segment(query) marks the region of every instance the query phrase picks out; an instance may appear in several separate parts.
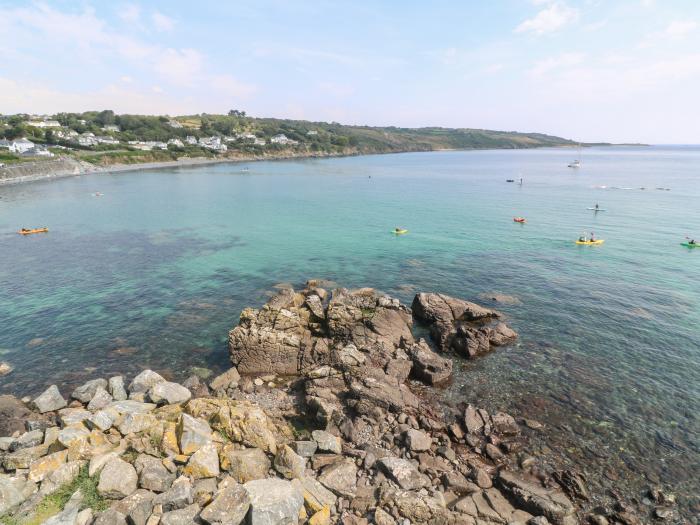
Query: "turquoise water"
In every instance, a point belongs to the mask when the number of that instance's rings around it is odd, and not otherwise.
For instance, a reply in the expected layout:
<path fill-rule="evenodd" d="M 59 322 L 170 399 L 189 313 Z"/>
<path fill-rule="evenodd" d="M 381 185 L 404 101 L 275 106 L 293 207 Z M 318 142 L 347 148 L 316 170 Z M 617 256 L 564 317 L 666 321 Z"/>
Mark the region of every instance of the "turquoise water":
<path fill-rule="evenodd" d="M 601 468 L 619 469 L 641 482 L 655 477 L 682 492 L 697 492 L 700 392 L 700 250 L 680 247 L 684 234 L 700 236 L 700 149 L 690 147 L 585 149 L 581 170 L 567 169 L 572 150 L 440 152 L 314 160 L 251 163 L 85 176 L 0 188 L 0 358 L 16 370 L 0 380 L 0 393 L 34 394 L 53 382 L 69 387 L 88 375 L 135 371 L 149 366 L 182 378 L 192 366 L 226 367 L 226 336 L 244 306 L 262 304 L 275 284 L 289 282 L 298 287 L 310 278 L 325 278 L 346 286 L 373 286 L 409 302 L 416 291 L 435 290 L 478 301 L 480 294 L 498 292 L 516 296 L 523 304 L 499 306 L 522 336 L 518 345 L 462 366 L 465 370 L 446 393 L 455 400 L 470 400 L 535 414 L 560 432 L 566 449 L 593 447 Z M 600 247 L 578 247 L 572 242 L 584 229 L 607 241 Z M 24 237 L 14 233 L 18 228 L 47 225 L 51 233 Z M 389 232 L 397 225 L 411 230 L 398 238 Z M 597 203 L 608 211 L 595 214 L 585 208 Z M 526 226 L 512 223 L 517 214 L 528 218 Z M 504 182 L 522 177 L 523 185 Z"/>

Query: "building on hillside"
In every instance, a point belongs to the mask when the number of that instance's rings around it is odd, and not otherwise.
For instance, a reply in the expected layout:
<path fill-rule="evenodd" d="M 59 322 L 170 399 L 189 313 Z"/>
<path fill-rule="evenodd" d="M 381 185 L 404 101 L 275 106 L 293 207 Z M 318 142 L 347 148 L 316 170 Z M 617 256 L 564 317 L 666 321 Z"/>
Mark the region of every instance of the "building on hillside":
<path fill-rule="evenodd" d="M 290 139 L 283 134 L 279 134 L 274 136 L 270 139 L 270 142 L 274 144 L 287 145 L 293 145 L 298 144 L 298 141 L 296 141 L 292 139 Z"/>
<path fill-rule="evenodd" d="M 94 139 L 98 142 L 96 143 L 113 145 L 117 145 L 121 142 L 119 140 L 113 137 L 109 136 L 98 136 Z"/>
<path fill-rule="evenodd" d="M 119 126 L 115 125 L 106 125 L 100 129 L 104 130 L 102 131 L 111 132 L 120 132 L 120 130 Z"/>
<path fill-rule="evenodd" d="M 55 128 L 61 126 L 59 122 L 55 120 L 41 120 L 39 121 L 30 121 L 26 123 L 27 125 L 40 128 Z"/>
<path fill-rule="evenodd" d="M 199 139 L 199 144 L 201 147 L 215 151 L 219 151 L 223 152 L 227 151 L 227 147 L 222 141 L 220 137 L 216 136 L 212 136 L 210 137 L 203 137 Z"/>
<path fill-rule="evenodd" d="M 239 138 L 245 140 L 255 140 L 256 138 L 256 136 L 254 134 L 250 133 L 242 133 L 238 135 Z"/>
<path fill-rule="evenodd" d="M 193 136 L 187 136 L 185 140 L 187 144 L 192 145 L 197 145 L 197 138 Z"/>
<path fill-rule="evenodd" d="M 179 129 L 183 127 L 181 123 L 180 124 L 177 120 L 171 119 L 170 119 L 168 123 L 170 127 L 177 129 Z"/>
<path fill-rule="evenodd" d="M 168 140 L 167 144 L 170 145 L 181 148 L 184 147 L 184 143 L 179 139 L 177 138 L 173 138 L 169 140 Z"/>
<path fill-rule="evenodd" d="M 17 153 L 21 154 L 31 149 L 36 145 L 34 143 L 25 138 L 15 139 L 17 140 L 10 141 L 9 147 L 9 151 L 13 153 Z"/>
<path fill-rule="evenodd" d="M 308 136 L 313 136 L 318 135 L 318 131 L 314 130 L 311 130 L 307 131 L 307 133 Z"/>
<path fill-rule="evenodd" d="M 55 155 L 53 152 L 49 151 L 45 146 L 35 145 L 34 147 L 27 150 L 21 153 L 22 156 L 31 157 L 54 157 Z"/>
<path fill-rule="evenodd" d="M 79 133 L 73 130 L 59 130 L 55 132 L 55 136 L 62 139 L 69 140 L 75 140 L 77 136 L 78 138 Z"/>
<path fill-rule="evenodd" d="M 254 145 L 261 146 L 267 145 L 266 144 L 266 140 L 264 139 L 259 138 L 255 138 L 254 143 Z"/>
<path fill-rule="evenodd" d="M 82 134 L 77 137 L 77 141 L 79 145 L 87 147 L 97 146 L 98 142 L 94 134 L 90 132 L 87 132 Z"/>
<path fill-rule="evenodd" d="M 0 139 L 0 148 L 9 149 L 10 147 L 10 141 L 9 141 L 5 139 Z"/>

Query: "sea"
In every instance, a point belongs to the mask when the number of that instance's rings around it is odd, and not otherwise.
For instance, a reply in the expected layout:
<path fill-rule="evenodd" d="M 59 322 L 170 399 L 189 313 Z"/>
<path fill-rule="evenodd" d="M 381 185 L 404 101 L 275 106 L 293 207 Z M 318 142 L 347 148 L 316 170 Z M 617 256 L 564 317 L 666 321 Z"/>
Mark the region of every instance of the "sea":
<path fill-rule="evenodd" d="M 148 366 L 178 380 L 186 378 L 196 366 L 220 371 L 229 366 L 226 341 L 244 306 L 261 306 L 280 286 L 302 287 L 308 279 L 323 279 L 344 287 L 374 287 L 409 304 L 418 291 L 435 291 L 497 307 L 520 336 L 517 343 L 470 362 L 457 360 L 454 381 L 441 392 L 449 403 L 470 403 L 534 419 L 545 425 L 532 439 L 541 439 L 540 454 L 556 450 L 567 465 L 583 470 L 592 485 L 628 491 L 644 503 L 644 488 L 658 484 L 675 493 L 688 513 L 700 510 L 700 248 L 681 246 L 688 236 L 700 240 L 700 147 L 692 146 L 584 147 L 579 169 L 566 167 L 578 153 L 572 149 L 453 151 L 223 164 L 90 175 L 0 187 L 0 359 L 14 369 L 0 379 L 0 394 L 33 395 L 56 383 L 65 394 L 86 378 L 135 373 Z M 578 236 L 592 234 L 605 243 L 595 247 L 574 244 Z M 50 232 L 22 237 L 16 230 L 45 226 Z M 406 235 L 393 235 L 396 227 L 408 229 Z"/>

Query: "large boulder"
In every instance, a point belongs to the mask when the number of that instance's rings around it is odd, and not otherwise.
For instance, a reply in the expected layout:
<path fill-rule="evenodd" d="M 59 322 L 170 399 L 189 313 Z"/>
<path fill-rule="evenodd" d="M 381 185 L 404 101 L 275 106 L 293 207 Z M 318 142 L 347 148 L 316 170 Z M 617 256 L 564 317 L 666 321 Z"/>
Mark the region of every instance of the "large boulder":
<path fill-rule="evenodd" d="M 406 490 L 416 490 L 428 486 L 430 483 L 429 479 L 418 471 L 417 467 L 410 461 L 405 459 L 393 457 L 386 457 L 377 461 L 379 465 L 388 477 L 398 484 L 402 488 Z"/>
<path fill-rule="evenodd" d="M 421 340 L 407 349 L 413 363 L 412 374 L 415 378 L 420 380 L 429 385 L 434 385 L 443 383 L 449 380 L 452 375 L 453 365 L 452 360 L 442 357 L 432 351 L 425 340 Z"/>
<path fill-rule="evenodd" d="M 496 321 L 501 317 L 500 313 L 471 302 L 436 293 L 420 293 L 415 296 L 412 305 L 413 315 L 420 321 L 428 326 L 432 337 L 441 351 L 453 350 L 465 357 L 471 358 L 490 351 L 491 347 L 511 343 L 518 335 L 503 323 Z"/>
<path fill-rule="evenodd" d="M 162 381 L 155 384 L 148 392 L 149 397 L 152 402 L 158 404 L 176 404 L 183 403 L 189 400 L 192 395 L 189 389 L 174 382 Z"/>
<path fill-rule="evenodd" d="M 9 436 L 17 431 L 21 432 L 25 430 L 25 426 L 24 422 L 32 413 L 20 400 L 10 395 L 0 395 L 0 436 Z"/>
<path fill-rule="evenodd" d="M 101 496 L 111 499 L 121 499 L 126 497 L 133 493 L 137 488 L 138 477 L 136 471 L 132 465 L 118 458 L 114 458 L 105 465 L 100 474 L 97 490 Z"/>
<path fill-rule="evenodd" d="M 354 498 L 357 490 L 357 468 L 353 459 L 345 459 L 333 463 L 323 468 L 317 480 L 324 486 L 336 494 L 350 499 Z"/>
<path fill-rule="evenodd" d="M 575 507 L 561 489 L 544 487 L 537 480 L 528 480 L 510 471 L 501 471 L 498 478 L 498 483 L 505 494 L 520 507 L 537 516 L 544 516 L 551 522 L 557 525 L 573 525 L 578 522 L 575 513 Z"/>
<path fill-rule="evenodd" d="M 291 482 L 279 479 L 270 478 L 247 482 L 244 486 L 250 497 L 250 513 L 248 518 L 250 525 L 289 525 L 298 523 L 300 512 L 304 503 L 303 495 Z"/>
<path fill-rule="evenodd" d="M 67 406 L 67 402 L 62 396 L 56 385 L 52 385 L 36 398 L 32 401 L 34 406 L 38 412 L 43 413 L 58 410 Z"/>
<path fill-rule="evenodd" d="M 72 392 L 71 397 L 85 404 L 90 402 L 98 389 L 99 388 L 105 389 L 109 386 L 107 380 L 100 378 L 91 380 L 78 387 Z"/>
<path fill-rule="evenodd" d="M 0 515 L 4 514 L 11 509 L 19 505 L 37 491 L 36 484 L 20 476 L 13 476 L 0 474 Z"/>
<path fill-rule="evenodd" d="M 257 479 L 262 479 L 267 477 L 271 464 L 267 456 L 262 450 L 257 448 L 240 449 L 236 449 L 230 444 L 226 444 L 220 452 L 220 464 L 222 469 L 227 470 L 232 477 L 239 483 L 245 483 Z"/>
<path fill-rule="evenodd" d="M 229 485 L 217 492 L 212 501 L 199 515 L 202 520 L 210 525 L 240 525 L 248 512 L 250 505 L 250 497 L 247 491 L 242 485 L 234 484 Z"/>
<path fill-rule="evenodd" d="M 128 389 L 130 394 L 145 393 L 158 383 L 166 381 L 161 375 L 151 370 L 147 369 L 138 374 L 129 385 Z"/>

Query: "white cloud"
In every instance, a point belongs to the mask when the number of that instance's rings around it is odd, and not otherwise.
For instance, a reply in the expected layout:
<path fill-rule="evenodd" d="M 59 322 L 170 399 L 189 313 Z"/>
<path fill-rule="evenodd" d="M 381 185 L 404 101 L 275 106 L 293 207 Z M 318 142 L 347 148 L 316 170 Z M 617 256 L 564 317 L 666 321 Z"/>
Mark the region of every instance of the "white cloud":
<path fill-rule="evenodd" d="M 531 33 L 537 35 L 542 35 L 556 31 L 577 20 L 579 15 L 578 9 L 569 6 L 562 2 L 555 2 L 547 4 L 549 5 L 540 11 L 532 18 L 524 21 L 515 28 L 515 33 Z"/>
<path fill-rule="evenodd" d="M 139 22 L 141 17 L 141 8 L 137 5 L 131 4 L 127 4 L 120 9 L 118 13 L 119 17 L 126 22 L 131 24 L 135 24 Z"/>
<path fill-rule="evenodd" d="M 223 95 L 237 97 L 245 97 L 251 95 L 257 90 L 256 86 L 242 82 L 229 74 L 225 74 L 221 75 L 216 75 L 211 77 L 210 82 L 211 87 L 219 92 Z"/>
<path fill-rule="evenodd" d="M 152 20 L 156 30 L 161 31 L 171 31 L 175 26 L 175 20 L 157 11 L 152 14 Z"/>
<path fill-rule="evenodd" d="M 550 72 L 567 68 L 581 64 L 585 58 L 586 54 L 573 52 L 571 53 L 565 53 L 536 62 L 530 72 L 533 77 L 541 77 Z"/>
<path fill-rule="evenodd" d="M 670 23 L 666 28 L 664 32 L 665 35 L 671 38 L 681 38 L 686 36 L 698 28 L 698 23 L 692 20 L 677 20 Z"/>

